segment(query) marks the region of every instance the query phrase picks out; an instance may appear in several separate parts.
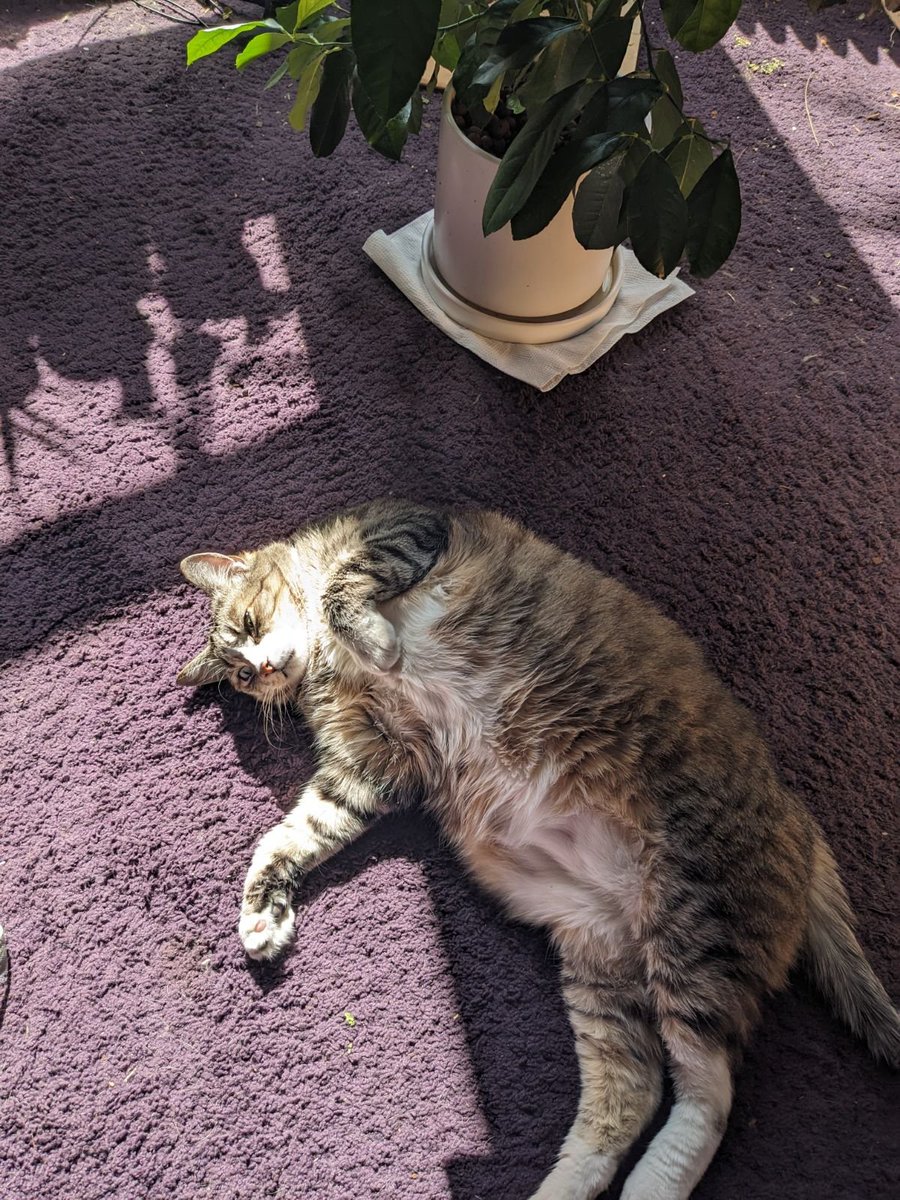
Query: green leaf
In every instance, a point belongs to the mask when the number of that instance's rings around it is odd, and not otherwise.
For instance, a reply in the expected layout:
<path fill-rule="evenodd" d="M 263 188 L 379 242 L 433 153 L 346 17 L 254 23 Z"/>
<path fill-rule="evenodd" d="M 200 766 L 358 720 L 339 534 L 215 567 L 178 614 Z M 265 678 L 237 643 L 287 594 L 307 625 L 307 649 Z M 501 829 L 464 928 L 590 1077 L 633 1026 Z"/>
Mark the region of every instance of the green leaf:
<path fill-rule="evenodd" d="M 454 71 L 459 61 L 461 50 L 458 39 L 453 32 L 439 36 L 433 47 L 433 56 L 438 65 L 452 72 Z"/>
<path fill-rule="evenodd" d="M 668 51 L 663 49 L 656 52 L 654 56 L 654 72 L 663 84 L 666 94 L 657 101 L 651 111 L 651 145 L 658 150 L 663 150 L 670 145 L 682 129 L 684 124 L 684 119 L 681 109 L 683 102 L 683 94 L 680 80 L 673 57 Z"/>
<path fill-rule="evenodd" d="M 663 95 L 656 102 L 651 110 L 651 144 L 655 150 L 663 150 L 670 145 L 684 125 L 684 121 L 681 113 L 674 105 L 669 95 Z"/>
<path fill-rule="evenodd" d="M 284 32 L 277 33 L 269 32 L 255 35 L 239 53 L 235 60 L 235 66 L 240 70 L 256 59 L 281 47 L 292 40 L 291 36 Z"/>
<path fill-rule="evenodd" d="M 267 81 L 264 87 L 264 91 L 269 90 L 278 84 L 287 72 L 290 65 L 287 55 L 281 63 L 272 74 Z"/>
<path fill-rule="evenodd" d="M 684 196 L 689 196 L 698 181 L 713 161 L 712 147 L 708 139 L 689 133 L 674 144 L 665 156 Z M 688 122 L 688 128 L 692 127 L 692 122 Z"/>
<path fill-rule="evenodd" d="M 393 117 L 409 99 L 417 87 L 436 37 L 441 5 L 440 0 L 354 0 L 351 15 L 351 37 L 357 60 L 358 75 L 376 112 L 386 120 Z"/>
<path fill-rule="evenodd" d="M 517 6 L 517 0 L 496 0 L 478 22 L 475 33 L 471 35 L 465 43 L 455 68 L 453 81 L 456 94 L 469 107 L 481 100 L 485 88 L 475 89 L 476 95 L 472 94 L 472 78 L 492 49 L 507 26 Z"/>
<path fill-rule="evenodd" d="M 309 37 L 320 43 L 332 43 L 340 39 L 345 30 L 349 28 L 351 22 L 349 18 L 340 18 L 330 21 L 326 21 L 316 25 L 311 31 L 303 31 L 298 34 L 298 38 Z"/>
<path fill-rule="evenodd" d="M 294 31 L 299 0 L 293 0 L 293 2 L 276 8 L 276 18 L 282 26 L 285 31 L 290 32 Z"/>
<path fill-rule="evenodd" d="M 486 198 L 483 216 L 483 230 L 486 236 L 500 229 L 522 208 L 550 159 L 560 133 L 575 112 L 582 89 L 582 83 L 576 83 L 549 100 L 540 110 L 529 117 L 501 160 L 499 168 Z"/>
<path fill-rule="evenodd" d="M 576 194 L 573 212 L 573 222 L 576 239 L 587 249 L 600 249 L 612 247 L 620 241 L 618 226 L 624 191 L 621 169 L 627 154 L 623 149 L 598 164 L 580 185 Z"/>
<path fill-rule="evenodd" d="M 640 137 L 634 137 L 626 151 L 619 170 L 619 174 L 624 186 L 624 195 L 620 212 L 615 244 L 625 241 L 628 235 L 627 226 L 627 206 L 631 188 L 644 162 L 651 152 L 649 142 Z"/>
<path fill-rule="evenodd" d="M 410 100 L 410 114 L 407 123 L 409 132 L 418 135 L 421 129 L 424 106 L 421 88 L 416 90 Z"/>
<path fill-rule="evenodd" d="M 439 27 L 443 28 L 456 25 L 470 15 L 473 9 L 468 0 L 442 0 L 439 22 Z"/>
<path fill-rule="evenodd" d="M 275 19 L 265 19 L 199 30 L 186 44 L 187 66 L 191 65 L 200 59 L 214 53 L 243 33 L 256 29 L 270 29 L 279 33 L 285 32 Z"/>
<path fill-rule="evenodd" d="M 322 47 L 311 42 L 302 42 L 294 47 L 287 55 L 288 69 L 292 79 L 299 81 L 309 66 L 319 58 L 323 52 Z"/>
<path fill-rule="evenodd" d="M 411 98 L 399 113 L 389 120 L 381 137 L 373 144 L 373 148 L 385 157 L 392 161 L 399 161 L 409 133 L 412 105 Z"/>
<path fill-rule="evenodd" d="M 671 53 L 663 48 L 654 53 L 654 70 L 664 85 L 668 93 L 679 108 L 683 107 L 683 93 L 679 76 Z"/>
<path fill-rule="evenodd" d="M 388 121 L 384 120 L 374 107 L 357 72 L 353 75 L 352 92 L 352 106 L 358 125 L 370 146 L 385 157 L 393 161 L 399 161 L 408 135 L 412 106 L 410 101 Z"/>
<path fill-rule="evenodd" d="M 294 33 L 303 28 L 311 19 L 330 6 L 333 0 L 300 0 L 296 5 L 296 14 L 294 20 L 293 29 Z M 287 7 L 291 9 L 295 7 L 293 4 Z"/>
<path fill-rule="evenodd" d="M 599 2 L 593 5 L 593 9 L 590 22 L 592 26 L 598 25 L 604 21 L 610 9 L 615 5 L 617 16 L 623 6 L 616 0 L 599 0 Z"/>
<path fill-rule="evenodd" d="M 574 83 L 599 74 L 599 65 L 589 35 L 582 33 L 581 41 L 574 35 L 555 40 L 542 53 L 532 68 L 527 73 L 522 83 L 516 85 L 516 95 L 525 109 L 535 110 L 553 95 Z"/>
<path fill-rule="evenodd" d="M 387 122 L 375 110 L 356 71 L 353 77 L 351 91 L 352 107 L 360 130 L 368 143 L 372 145 L 384 134 Z"/>
<path fill-rule="evenodd" d="M 351 107 L 351 82 L 355 63 L 353 52 L 349 49 L 327 55 L 324 65 L 319 93 L 312 108 L 310 120 L 310 143 L 315 157 L 326 157 L 332 153 L 344 136 Z"/>
<path fill-rule="evenodd" d="M 666 25 L 670 33 L 684 48 L 696 52 L 701 52 L 715 45 L 724 35 L 736 19 L 741 6 L 741 0 L 661 0 L 661 7 Z"/>
<path fill-rule="evenodd" d="M 381 137 L 384 133 L 387 122 L 376 112 L 356 71 L 352 79 L 351 96 L 353 110 L 360 129 L 367 142 L 371 145 Z"/>
<path fill-rule="evenodd" d="M 645 118 L 663 92 L 662 85 L 651 76 L 645 74 L 617 78 L 606 85 L 606 93 L 608 104 L 607 127 L 608 131 L 635 132 L 647 137 Z"/>
<path fill-rule="evenodd" d="M 547 18 L 525 20 L 508 26 L 501 33 L 493 50 L 481 63 L 472 77 L 472 85 L 477 86 L 488 86 L 509 70 L 517 70 L 530 64 L 540 52 L 557 39 L 580 29 L 579 21 L 562 18 Z"/>
<path fill-rule="evenodd" d="M 608 158 L 629 142 L 627 135 L 598 133 L 576 141 L 572 141 L 556 149 L 542 175 L 522 209 L 512 219 L 511 226 L 513 238 L 518 240 L 533 236 L 542 230 L 556 215 L 582 175 Z"/>
<path fill-rule="evenodd" d="M 615 78 L 621 67 L 631 39 L 634 23 L 634 16 L 621 18 L 616 11 L 612 16 L 607 17 L 603 13 L 600 20 L 596 14 L 591 24 L 593 39 L 593 44 L 600 67 L 604 76 L 609 79 Z"/>
<path fill-rule="evenodd" d="M 472 14 L 474 10 L 467 0 L 442 0 L 438 36 L 432 49 L 433 56 L 439 65 L 451 71 L 455 70 L 461 50 L 460 39 L 465 40 L 474 26 L 460 25 L 464 18 Z"/>
<path fill-rule="evenodd" d="M 627 191 L 634 181 L 647 158 L 651 152 L 649 145 L 641 139 L 634 139 L 628 149 L 620 172 Z"/>
<path fill-rule="evenodd" d="M 675 38 L 678 32 L 689 20 L 698 0 L 660 0 L 660 7 L 667 30 Z"/>
<path fill-rule="evenodd" d="M 574 131 L 572 135 L 572 140 L 579 140 L 587 136 L 602 132 L 609 132 L 607 125 L 609 114 L 609 106 L 608 85 L 599 86 L 584 106 L 580 114 Z"/>
<path fill-rule="evenodd" d="M 688 21 L 679 31 L 677 39 L 685 48 L 694 52 L 701 52 L 710 48 L 720 41 L 736 19 L 741 7 L 741 0 L 699 0 Z"/>
<path fill-rule="evenodd" d="M 708 168 L 694 187 L 687 202 L 689 217 L 686 247 L 692 273 L 702 278 L 709 277 L 726 261 L 735 244 L 741 227 L 741 204 L 740 187 L 731 151 L 727 148 Z"/>
<path fill-rule="evenodd" d="M 687 205 L 669 165 L 664 158 L 652 151 L 645 160 L 630 187 L 627 205 L 627 230 L 633 250 L 641 265 L 659 278 L 665 278 L 676 266 L 684 251 L 688 220 Z"/>
<path fill-rule="evenodd" d="M 320 50 L 312 62 L 300 77 L 294 103 L 288 115 L 288 122 L 294 130 L 301 131 L 305 128 L 307 116 L 317 97 L 321 85 L 323 62 L 326 53 Z"/>

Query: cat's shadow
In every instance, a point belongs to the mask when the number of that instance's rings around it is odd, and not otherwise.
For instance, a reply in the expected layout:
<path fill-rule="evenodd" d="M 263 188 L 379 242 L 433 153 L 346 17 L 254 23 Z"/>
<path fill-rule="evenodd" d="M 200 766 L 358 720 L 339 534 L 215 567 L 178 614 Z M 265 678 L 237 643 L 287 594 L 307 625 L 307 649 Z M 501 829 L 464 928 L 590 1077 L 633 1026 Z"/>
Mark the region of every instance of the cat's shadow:
<path fill-rule="evenodd" d="M 298 907 L 308 909 L 323 892 L 346 885 L 374 862 L 400 858 L 418 864 L 425 877 L 438 926 L 442 952 L 449 967 L 482 1116 L 488 1130 L 491 1148 L 488 1155 L 459 1156 L 444 1163 L 453 1200 L 504 1200 L 530 1196 L 548 1170 L 574 1116 L 578 1093 L 578 1073 L 572 1038 L 558 984 L 558 967 L 552 950 L 543 934 L 508 920 L 498 905 L 475 887 L 441 838 L 437 825 L 425 814 L 414 812 L 385 818 L 309 876 L 297 893 Z M 286 813 L 313 767 L 312 741 L 300 717 L 291 718 L 267 738 L 256 703 L 228 689 L 204 688 L 189 694 L 185 708 L 192 715 L 216 706 L 245 772 L 258 781 Z M 266 994 L 290 983 L 289 957 L 283 963 L 259 964 L 247 960 L 247 968 L 257 987 Z M 630 1165 L 664 1118 L 666 1107 L 628 1160 Z"/>
<path fill-rule="evenodd" d="M 209 686 L 188 692 L 185 702 L 185 712 L 191 716 L 214 709 L 219 712 L 223 730 L 231 737 L 243 770 L 269 792 L 284 814 L 291 808 L 301 787 L 313 770 L 314 762 L 311 736 L 301 718 L 291 712 L 275 717 L 269 728 L 265 724 L 260 706 L 251 698 L 234 691 L 224 683 L 220 688 Z"/>

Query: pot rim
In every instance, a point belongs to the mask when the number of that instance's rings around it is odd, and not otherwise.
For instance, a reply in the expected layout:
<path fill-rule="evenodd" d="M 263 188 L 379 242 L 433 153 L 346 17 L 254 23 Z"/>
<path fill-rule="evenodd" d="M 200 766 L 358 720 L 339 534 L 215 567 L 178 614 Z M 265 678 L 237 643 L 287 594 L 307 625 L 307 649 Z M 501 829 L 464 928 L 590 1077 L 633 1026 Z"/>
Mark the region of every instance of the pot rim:
<path fill-rule="evenodd" d="M 498 169 L 502 159 L 473 144 L 465 135 L 456 123 L 451 110 L 452 102 L 455 92 L 452 80 L 444 90 L 442 105 L 442 118 L 450 127 L 452 131 L 470 152 L 489 162 Z"/>

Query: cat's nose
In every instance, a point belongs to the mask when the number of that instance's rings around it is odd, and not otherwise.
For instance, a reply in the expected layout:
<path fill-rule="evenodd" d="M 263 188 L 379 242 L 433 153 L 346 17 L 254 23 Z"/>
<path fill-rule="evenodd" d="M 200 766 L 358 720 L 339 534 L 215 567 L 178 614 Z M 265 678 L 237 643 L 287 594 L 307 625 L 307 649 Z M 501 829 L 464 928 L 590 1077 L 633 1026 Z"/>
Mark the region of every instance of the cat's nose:
<path fill-rule="evenodd" d="M 275 672 L 276 668 L 267 660 L 260 666 L 260 675 L 267 676 Z"/>

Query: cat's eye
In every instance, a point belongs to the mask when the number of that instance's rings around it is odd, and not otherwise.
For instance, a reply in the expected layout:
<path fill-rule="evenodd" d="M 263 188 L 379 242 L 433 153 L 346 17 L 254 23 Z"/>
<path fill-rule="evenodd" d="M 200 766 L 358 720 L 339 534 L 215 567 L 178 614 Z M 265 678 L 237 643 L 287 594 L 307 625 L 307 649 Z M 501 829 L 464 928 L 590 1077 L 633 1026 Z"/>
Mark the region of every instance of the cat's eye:
<path fill-rule="evenodd" d="M 244 629 L 248 636 L 254 636 L 254 621 L 248 609 L 244 614 L 243 623 Z"/>
<path fill-rule="evenodd" d="M 250 683 L 254 677 L 255 673 L 252 668 L 244 666 L 238 670 L 237 675 L 239 680 L 244 683 Z"/>

